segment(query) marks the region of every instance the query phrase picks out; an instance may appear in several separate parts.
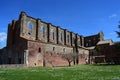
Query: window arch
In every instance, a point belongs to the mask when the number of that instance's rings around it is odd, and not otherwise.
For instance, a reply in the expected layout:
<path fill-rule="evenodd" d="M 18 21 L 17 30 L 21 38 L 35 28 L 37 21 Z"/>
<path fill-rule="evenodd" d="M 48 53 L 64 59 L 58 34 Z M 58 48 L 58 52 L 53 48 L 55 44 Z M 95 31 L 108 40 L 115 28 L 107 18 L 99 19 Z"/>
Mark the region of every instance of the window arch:
<path fill-rule="evenodd" d="M 42 26 L 41 30 L 44 34 L 45 30 L 45 28 L 46 27 Z"/>
<path fill-rule="evenodd" d="M 32 29 L 33 25 L 30 21 L 27 23 L 27 27 L 30 29 Z"/>

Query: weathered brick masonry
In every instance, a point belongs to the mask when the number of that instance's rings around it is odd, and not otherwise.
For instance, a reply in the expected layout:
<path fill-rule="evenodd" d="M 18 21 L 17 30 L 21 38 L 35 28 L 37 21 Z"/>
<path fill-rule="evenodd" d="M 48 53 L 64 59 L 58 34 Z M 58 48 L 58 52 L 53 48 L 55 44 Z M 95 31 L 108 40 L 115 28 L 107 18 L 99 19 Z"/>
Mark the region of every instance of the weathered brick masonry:
<path fill-rule="evenodd" d="M 80 64 L 84 64 L 89 57 L 89 49 L 85 48 L 88 47 L 95 46 L 99 41 L 103 40 L 103 36 L 102 32 L 98 33 L 98 34 L 86 37 L 84 37 L 75 33 L 69 31 L 58 26 L 56 26 L 50 23 L 43 22 L 42 20 L 38 19 L 28 16 L 25 12 L 21 12 L 21 13 L 18 20 L 13 20 L 11 24 L 8 25 L 8 29 L 7 44 L 6 48 L 1 52 L 0 61 L 1 59 L 1 64 L 27 64 L 27 66 L 61 66 L 68 65 L 67 61 L 61 58 L 62 54 L 67 54 L 71 53 L 76 54 L 77 52 L 78 62 Z M 76 43 L 78 44 L 75 44 Z"/>

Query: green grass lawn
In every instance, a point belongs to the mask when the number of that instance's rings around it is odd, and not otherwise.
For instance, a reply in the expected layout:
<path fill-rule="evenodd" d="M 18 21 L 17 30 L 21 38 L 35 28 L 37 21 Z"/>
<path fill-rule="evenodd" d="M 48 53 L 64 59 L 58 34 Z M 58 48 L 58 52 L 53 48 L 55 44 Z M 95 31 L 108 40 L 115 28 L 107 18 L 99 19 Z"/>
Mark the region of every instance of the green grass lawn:
<path fill-rule="evenodd" d="M 26 68 L 0 68 L 0 80 L 120 80 L 120 65 L 100 65 L 102 66 L 96 65 L 75 65 L 77 66 L 65 67 L 42 67 Z"/>

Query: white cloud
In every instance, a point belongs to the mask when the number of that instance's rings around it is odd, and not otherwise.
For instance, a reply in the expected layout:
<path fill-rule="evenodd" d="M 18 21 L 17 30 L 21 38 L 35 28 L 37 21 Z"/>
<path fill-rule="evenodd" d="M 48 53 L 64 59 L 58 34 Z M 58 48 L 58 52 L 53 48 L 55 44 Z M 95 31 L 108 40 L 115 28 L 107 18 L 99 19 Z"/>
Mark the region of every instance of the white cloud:
<path fill-rule="evenodd" d="M 7 34 L 4 32 L 0 32 L 0 42 L 2 42 L 6 40 L 7 38 Z"/>
<path fill-rule="evenodd" d="M 110 18 L 114 18 L 118 16 L 117 14 L 113 14 L 108 17 Z"/>

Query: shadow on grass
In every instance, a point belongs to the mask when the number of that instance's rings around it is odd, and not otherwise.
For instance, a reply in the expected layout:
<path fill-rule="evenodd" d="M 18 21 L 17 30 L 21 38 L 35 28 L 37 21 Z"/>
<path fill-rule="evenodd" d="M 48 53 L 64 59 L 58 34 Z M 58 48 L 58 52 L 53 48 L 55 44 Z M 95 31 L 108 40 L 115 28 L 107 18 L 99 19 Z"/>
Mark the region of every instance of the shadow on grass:
<path fill-rule="evenodd" d="M 72 66 L 52 66 L 55 67 L 62 67 L 60 68 L 64 67 L 62 68 L 67 67 L 71 67 L 75 65 L 70 65 Z"/>
<path fill-rule="evenodd" d="M 113 64 L 103 63 L 99 63 L 97 64 L 90 64 L 88 65 L 94 66 L 111 66 L 112 65 L 113 66 L 120 65 L 120 64 Z M 85 64 L 87 65 L 89 64 Z"/>

